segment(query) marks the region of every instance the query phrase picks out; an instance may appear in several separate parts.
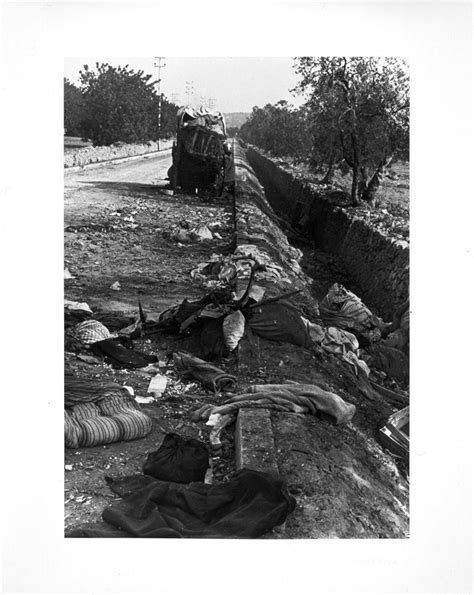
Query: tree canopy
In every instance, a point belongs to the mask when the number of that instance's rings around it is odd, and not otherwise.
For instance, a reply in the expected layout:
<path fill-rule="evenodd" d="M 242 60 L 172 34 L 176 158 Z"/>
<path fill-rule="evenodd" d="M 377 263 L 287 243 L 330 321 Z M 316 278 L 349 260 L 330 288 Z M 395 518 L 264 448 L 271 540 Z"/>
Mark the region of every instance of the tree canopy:
<path fill-rule="evenodd" d="M 259 146 L 279 156 L 286 156 L 303 159 L 307 156 L 309 145 L 309 137 L 303 111 L 292 108 L 286 101 L 280 101 L 275 104 L 267 104 L 262 108 L 254 107 L 250 117 L 240 128 L 240 136 L 246 141 Z"/>
<path fill-rule="evenodd" d="M 64 78 L 64 127 L 68 135 L 73 136 L 81 136 L 81 123 L 83 115 L 83 100 L 81 91 L 66 78 Z"/>
<path fill-rule="evenodd" d="M 160 99 L 156 93 L 152 76 L 145 74 L 142 70 L 135 71 L 127 66 L 121 67 L 114 67 L 108 64 L 96 64 L 96 70 L 91 70 L 86 64 L 80 74 L 80 89 L 83 105 L 82 119 L 80 125 L 82 136 L 89 138 L 95 145 L 107 145 L 120 141 L 128 143 L 157 139 L 160 135 L 158 120 L 159 103 Z M 174 134 L 177 107 L 162 97 L 161 137 Z"/>

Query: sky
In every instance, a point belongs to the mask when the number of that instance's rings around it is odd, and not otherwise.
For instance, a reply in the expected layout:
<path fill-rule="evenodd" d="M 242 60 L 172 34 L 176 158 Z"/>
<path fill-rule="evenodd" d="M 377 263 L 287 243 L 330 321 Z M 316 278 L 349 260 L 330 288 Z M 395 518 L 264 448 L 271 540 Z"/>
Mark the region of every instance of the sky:
<path fill-rule="evenodd" d="M 296 85 L 298 80 L 292 69 L 293 59 L 288 57 L 239 57 L 185 58 L 167 57 L 161 62 L 167 65 L 161 70 L 161 91 L 168 98 L 180 104 L 188 103 L 187 87 L 189 91 L 189 103 L 197 107 L 202 103 L 209 105 L 209 99 L 213 100 L 215 109 L 226 113 L 233 112 L 250 112 L 254 106 L 261 106 L 283 99 L 300 106 L 302 100 L 289 92 Z M 143 58 L 78 57 L 65 59 L 65 76 L 73 83 L 78 83 L 79 72 L 85 63 L 91 68 L 95 68 L 95 62 L 105 62 L 115 66 L 128 64 L 132 68 L 153 75 L 153 80 L 158 80 L 158 69 L 153 66 L 157 62 L 153 57 Z"/>

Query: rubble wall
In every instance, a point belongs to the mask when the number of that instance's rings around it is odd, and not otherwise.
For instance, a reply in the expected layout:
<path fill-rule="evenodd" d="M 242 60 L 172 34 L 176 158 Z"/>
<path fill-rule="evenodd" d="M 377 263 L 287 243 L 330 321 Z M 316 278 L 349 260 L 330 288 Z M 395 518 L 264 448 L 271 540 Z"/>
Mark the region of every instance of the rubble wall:
<path fill-rule="evenodd" d="M 341 258 L 352 277 L 362 289 L 361 298 L 387 320 L 391 319 L 396 309 L 409 297 L 409 246 L 407 242 L 392 239 L 378 230 L 371 228 L 366 222 L 339 206 L 335 206 L 331 201 L 319 192 L 316 186 L 295 175 L 292 171 L 277 160 L 264 155 L 250 146 L 246 153 L 248 160 L 264 187 L 266 196 L 275 211 L 289 220 L 292 225 L 300 225 L 310 234 L 316 246 Z"/>
<path fill-rule="evenodd" d="M 160 141 L 150 141 L 142 143 L 127 144 L 93 147 L 86 147 L 65 153 L 64 158 L 64 168 L 75 167 L 80 167 L 94 163 L 135 156 L 148 154 L 168 149 L 172 146 L 173 142 L 172 140 Z"/>
<path fill-rule="evenodd" d="M 236 249 L 242 249 L 242 246 L 256 246 L 270 264 L 266 271 L 257 271 L 255 281 L 266 288 L 268 295 L 277 294 L 295 289 L 306 290 L 310 281 L 309 277 L 302 271 L 299 262 L 302 256 L 301 251 L 290 245 L 285 234 L 281 228 L 279 220 L 266 198 L 264 191 L 249 163 L 244 150 L 239 144 L 235 142 L 234 151 L 235 183 L 235 241 Z"/>

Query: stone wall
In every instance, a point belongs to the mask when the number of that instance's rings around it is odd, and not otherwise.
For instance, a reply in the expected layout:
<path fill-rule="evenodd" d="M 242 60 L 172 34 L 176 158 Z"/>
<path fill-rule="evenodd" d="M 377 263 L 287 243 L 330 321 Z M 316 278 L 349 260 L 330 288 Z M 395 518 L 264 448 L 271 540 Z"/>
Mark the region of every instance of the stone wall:
<path fill-rule="evenodd" d="M 378 230 L 372 228 L 364 221 L 342 207 L 336 205 L 315 186 L 293 172 L 281 162 L 264 155 L 251 146 L 246 153 L 251 166 L 265 189 L 265 195 L 276 212 L 289 220 L 292 225 L 298 226 L 311 236 L 317 246 L 326 251 L 340 257 L 354 280 L 362 289 L 361 298 L 387 320 L 391 319 L 395 310 L 409 297 L 409 246 L 407 242 L 392 239 Z"/>
<path fill-rule="evenodd" d="M 86 147 L 65 153 L 64 158 L 64 167 L 66 168 L 79 166 L 80 167 L 94 163 L 135 156 L 142 155 L 168 149 L 172 146 L 173 140 L 163 140 L 158 143 L 158 141 L 149 141 L 144 143 L 124 144 L 107 146 L 91 147 Z"/>

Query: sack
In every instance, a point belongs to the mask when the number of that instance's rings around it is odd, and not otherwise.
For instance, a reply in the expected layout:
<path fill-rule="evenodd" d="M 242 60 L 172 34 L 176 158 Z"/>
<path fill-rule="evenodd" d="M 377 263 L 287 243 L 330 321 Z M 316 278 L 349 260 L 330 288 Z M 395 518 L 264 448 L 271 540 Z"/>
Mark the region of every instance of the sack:
<path fill-rule="evenodd" d="M 171 433 L 166 435 L 162 444 L 158 451 L 153 452 L 149 454 L 143 468 L 143 473 L 154 477 L 160 480 L 181 483 L 189 483 L 195 481 L 203 481 L 209 464 L 209 455 L 207 447 L 204 443 L 194 439 L 185 439 L 174 433 Z"/>
<path fill-rule="evenodd" d="M 245 325 L 246 323 L 244 315 L 238 310 L 229 315 L 223 320 L 222 331 L 223 329 L 224 341 L 227 348 L 231 353 L 237 346 L 245 331 Z"/>

